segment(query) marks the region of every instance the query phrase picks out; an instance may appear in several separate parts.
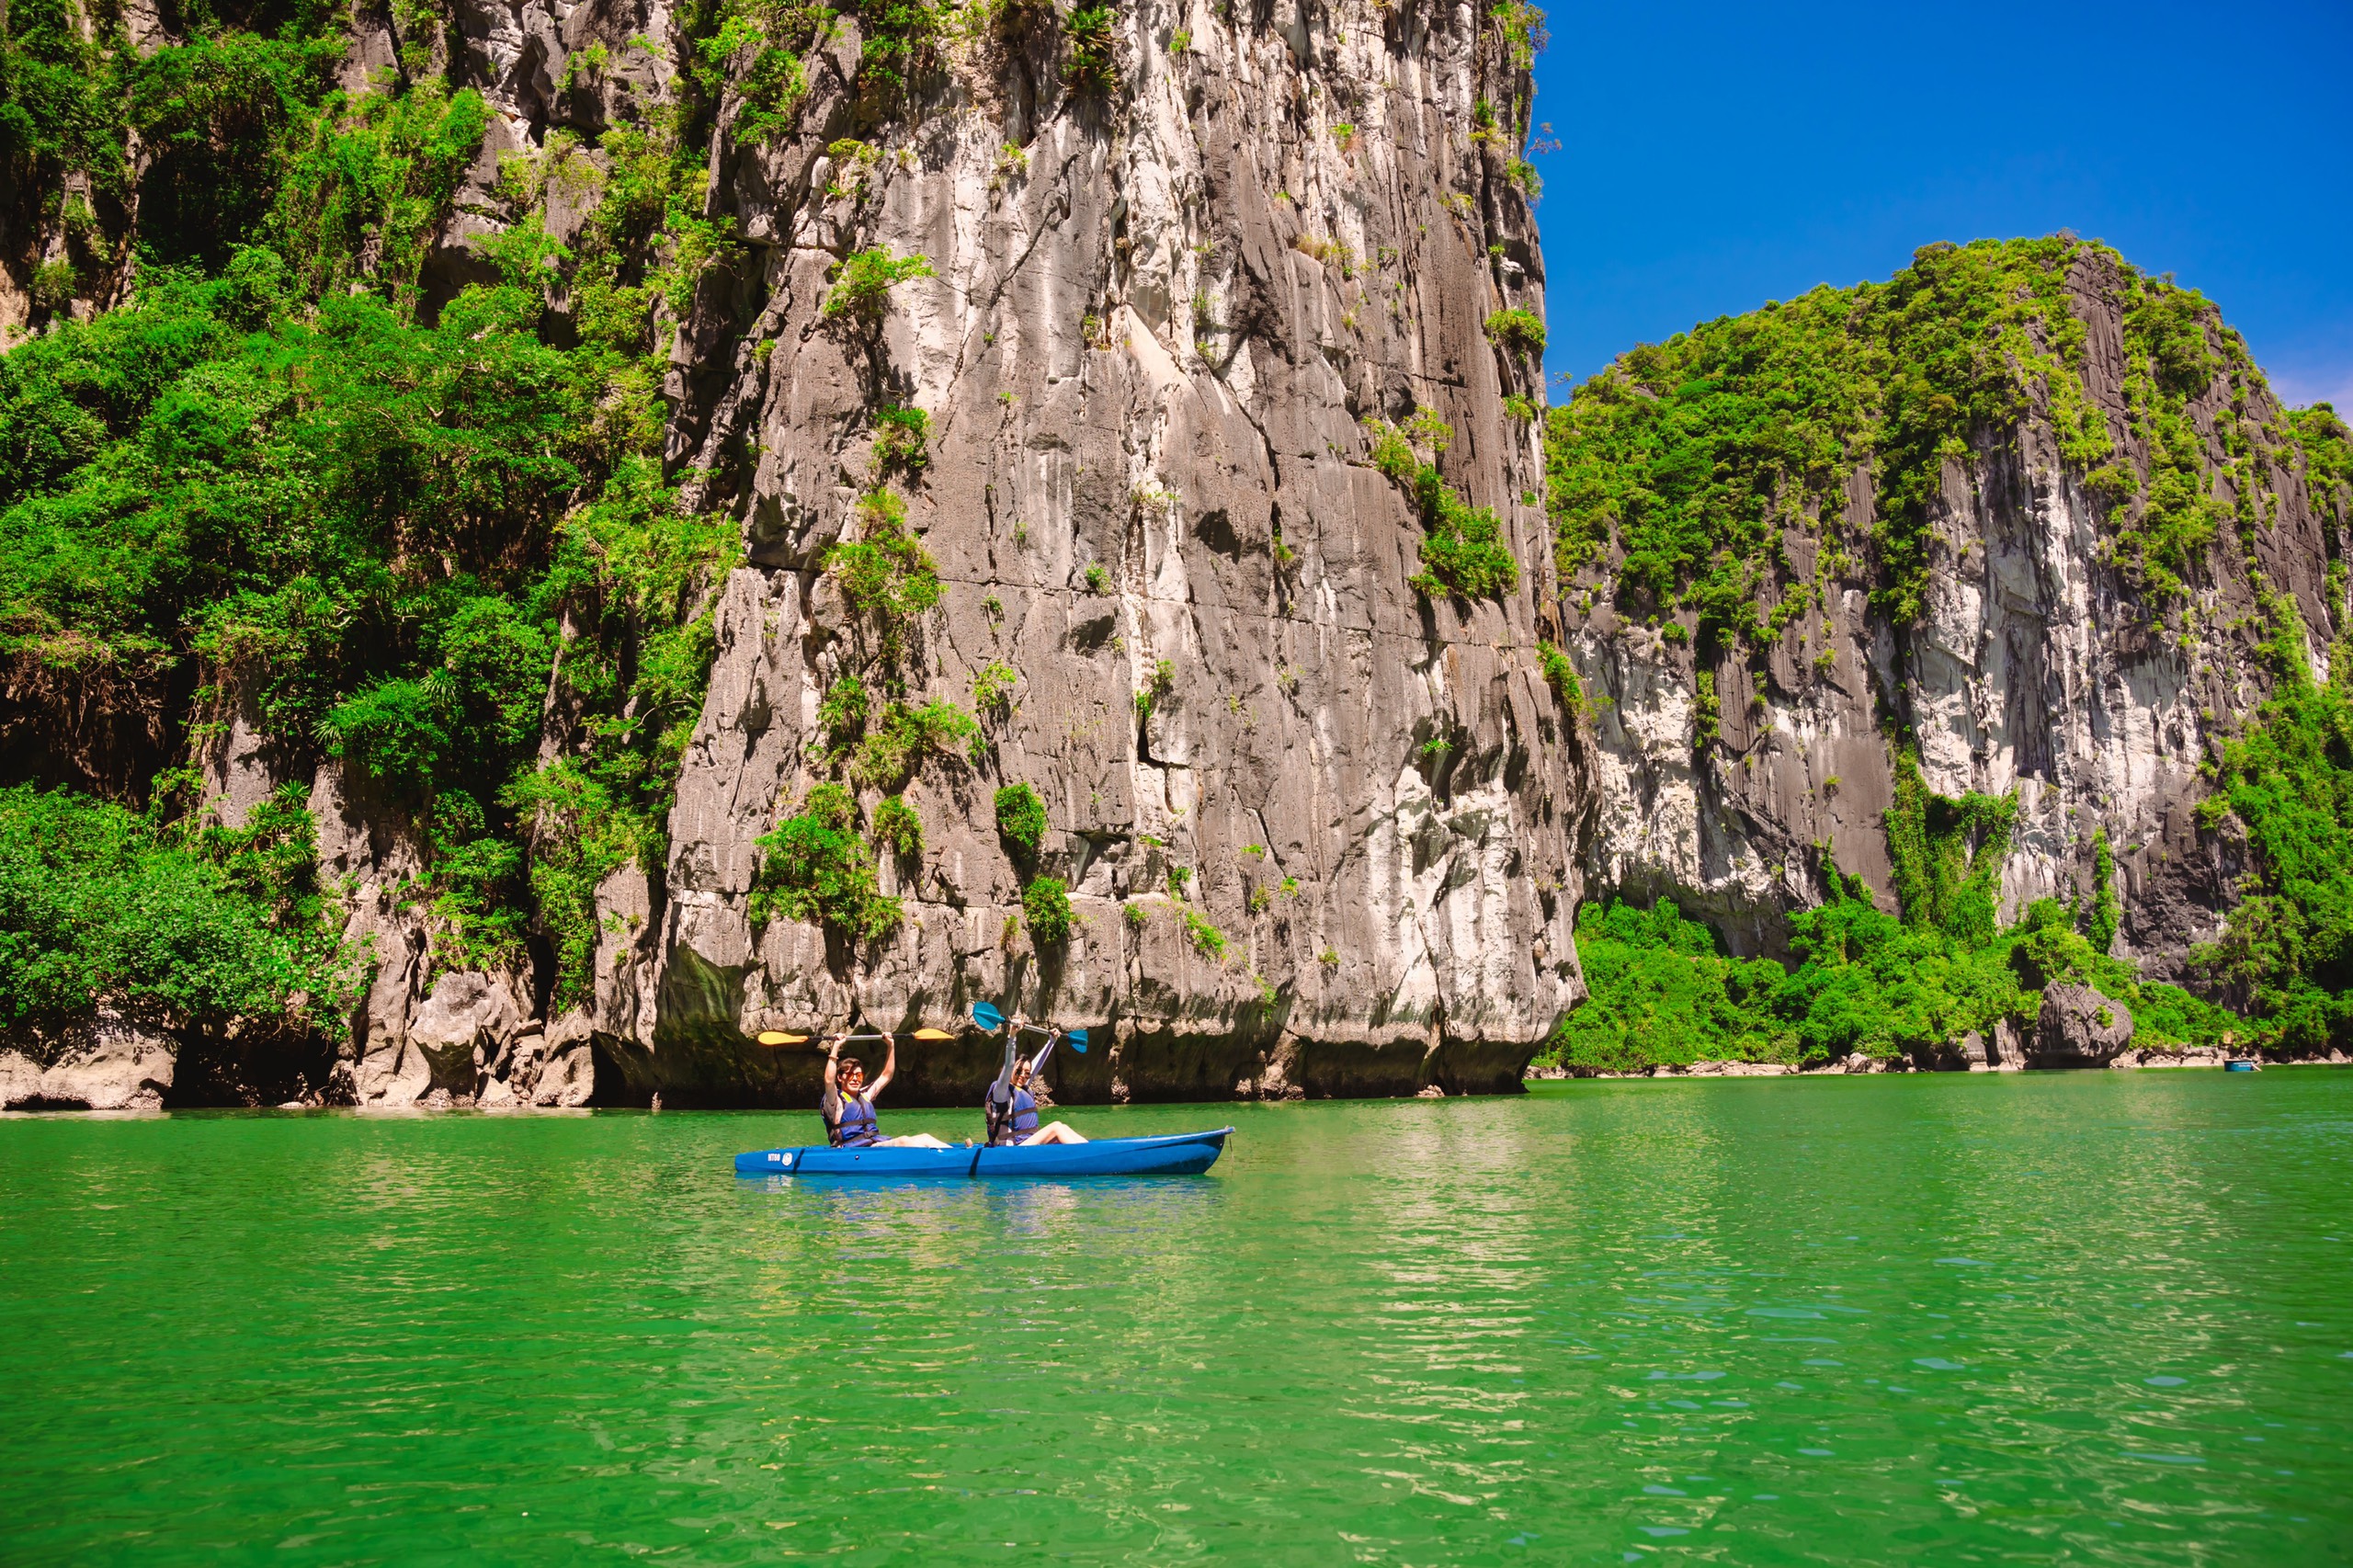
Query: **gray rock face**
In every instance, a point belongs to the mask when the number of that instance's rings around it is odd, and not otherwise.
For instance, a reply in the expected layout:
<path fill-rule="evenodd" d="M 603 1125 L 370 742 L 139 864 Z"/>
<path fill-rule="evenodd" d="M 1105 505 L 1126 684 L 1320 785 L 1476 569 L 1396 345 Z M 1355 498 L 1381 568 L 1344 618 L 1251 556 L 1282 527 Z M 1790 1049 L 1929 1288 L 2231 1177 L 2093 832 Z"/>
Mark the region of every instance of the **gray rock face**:
<path fill-rule="evenodd" d="M 2278 495 L 2244 548 L 2226 528 L 2199 566 L 2187 630 L 2165 627 L 2104 552 L 2109 532 L 2041 412 L 1984 435 L 1965 460 L 1948 460 L 1936 503 L 1926 615 L 1899 637 L 1853 585 L 1785 630 L 1754 704 L 1726 698 L 1719 743 L 1699 748 L 1693 650 L 1616 618 L 1604 595 L 1573 625 L 1566 644 L 1598 704 L 1592 768 L 1599 797 L 1587 879 L 1590 889 L 1645 900 L 1664 893 L 1721 925 L 1736 951 L 1783 953 L 1786 913 L 1818 900 L 1821 846 L 1894 910 L 1885 833 L 1895 781 L 1883 722 L 1900 718 L 1917 737 L 1922 781 L 1940 795 L 2017 793 L 2018 817 L 2001 883 L 2001 917 L 2013 920 L 2030 900 L 2090 892 L 2097 830 L 2113 845 L 2123 920 L 2115 949 L 2153 978 L 2176 978 L 2189 947 L 2217 936 L 2241 869 L 2229 833 L 2200 832 L 2193 810 L 2208 792 L 2198 767 L 2269 693 L 2274 677 L 2256 645 L 2262 630 L 2251 559 L 2272 590 L 2293 597 L 2318 670 L 2348 609 L 2328 583 L 2325 529 L 2301 474 L 2272 470 L 2263 480 Z M 2131 422 L 2123 392 L 2122 310 L 2112 265 L 2091 256 L 2068 279 L 2072 308 L 2088 329 L 2086 382 L 2126 464 L 2146 482 L 2148 440 Z M 2188 411 L 2215 468 L 2226 470 L 2230 384 L 2220 377 Z M 1873 482 L 1859 470 L 1847 483 L 1841 535 L 1858 539 L 1873 520 Z M 1795 575 L 1810 575 L 1824 538 L 1794 528 L 1784 539 Z M 2257 391 L 2240 416 L 2248 426 L 2277 422 L 2278 404 Z M 1751 675 L 1730 658 L 1714 674 L 1720 691 L 1746 693 Z M 2226 476 L 2215 481 L 2218 500 L 2234 502 Z"/>
<path fill-rule="evenodd" d="M 576 1013 L 561 1019 L 535 1042 L 528 1032 L 517 1041 L 517 1064 L 507 1081 L 515 1096 L 540 1107 L 576 1108 L 589 1104 L 596 1085 L 592 1033 L 584 1017 Z M 486 1090 L 483 1104 L 496 1103 L 492 1092 Z"/>
<path fill-rule="evenodd" d="M 505 1077 L 514 1048 L 530 1015 L 530 998 L 512 978 L 476 971 L 453 971 L 441 974 L 429 996 L 409 1022 L 408 1042 L 427 1062 L 434 1085 L 472 1092 L 484 1080 Z"/>
<path fill-rule="evenodd" d="M 1468 11 L 1414 20 L 1410 48 L 1370 16 L 1260 30 L 1150 5 L 1120 12 L 1122 88 L 1107 102 L 1021 85 L 1019 63 L 984 50 L 953 59 L 943 97 L 879 128 L 862 121 L 846 85 L 855 39 L 815 68 L 798 137 L 718 149 L 713 210 L 735 217 L 756 258 L 740 339 L 703 310 L 679 334 L 673 443 L 743 520 L 748 557 L 718 605 L 719 664 L 680 778 L 664 885 L 612 885 L 608 911 L 643 923 L 598 969 L 597 1044 L 622 1097 L 772 1102 L 813 1094 L 814 1063 L 747 1042 L 763 1027 L 951 1025 L 983 996 L 1097 1028 L 1104 1048 L 1060 1062 L 1064 1100 L 1506 1088 L 1581 989 L 1571 937 L 1584 786 L 1570 732 L 1533 656 L 1549 612 L 1536 432 L 1502 408 L 1534 375 L 1483 335 L 1490 312 L 1538 303 L 1534 223 L 1495 156 L 1468 140 L 1474 98 L 1518 93 Z M 906 923 L 874 945 L 790 921 L 750 926 L 758 838 L 831 772 L 815 742 L 817 704 L 841 674 L 873 670 L 873 644 L 822 564 L 868 481 L 876 406 L 916 405 L 932 418 L 931 460 L 905 506 L 946 585 L 942 605 L 909 633 L 908 699 L 972 702 L 972 677 L 995 662 L 1017 676 L 977 759 L 935 758 L 906 790 L 926 829 L 921 859 L 883 868 Z M 1423 529 L 1405 494 L 1366 461 L 1371 424 L 1420 407 L 1451 426 L 1448 481 L 1499 516 L 1525 574 L 1502 600 L 1430 601 L 1409 585 Z M 936 276 L 903 283 L 870 333 L 826 318 L 827 270 L 848 252 L 926 256 Z M 993 791 L 1017 781 L 1044 796 L 1052 829 L 1034 865 L 1016 864 L 994 831 Z M 1068 942 L 1040 951 L 1014 922 L 1029 874 L 1063 877 L 1079 923 Z M 992 1065 L 959 1046 L 903 1068 L 901 1095 L 971 1098 Z M 832 145 L 854 129 L 872 141 L 870 162 Z"/>
<path fill-rule="evenodd" d="M 328 1091 L 330 1099 L 368 1107 L 406 1107 L 436 1095 L 495 1098 L 501 1103 L 531 1103 L 545 1057 L 517 1049 L 527 1031 L 539 1036 L 528 977 L 517 972 L 434 971 L 427 913 L 406 891 L 427 865 L 415 826 L 395 807 L 349 791 L 341 766 L 330 761 L 318 769 L 310 800 L 322 881 L 344 889 L 347 916 L 344 936 L 373 966 L 370 985 L 358 1006 Z M 558 1103 L 583 1103 L 585 1091 Z"/>
<path fill-rule="evenodd" d="M 21 1049 L 0 1048 L 0 1109 L 127 1110 L 160 1108 L 173 1085 L 176 1049 L 169 1039 L 103 1010 L 51 1042 L 20 1042 Z"/>
<path fill-rule="evenodd" d="M 2058 982 L 2044 988 L 2033 1053 L 2034 1066 L 2104 1065 L 2131 1044 L 2134 1025 L 2130 1012 L 2121 1005 L 2087 985 Z"/>
<path fill-rule="evenodd" d="M 232 684 L 223 689 L 208 735 L 197 744 L 197 760 L 204 791 L 204 809 L 227 828 L 244 829 L 255 810 L 283 782 L 275 767 L 262 730 L 256 699 L 252 693 Z"/>
<path fill-rule="evenodd" d="M 2186 1047 L 2177 1049 L 2127 1049 L 2116 1054 L 2105 1063 L 2109 1070 L 2126 1071 L 2142 1069 L 2188 1068 L 2223 1068 L 2234 1054 L 2230 1049 L 2219 1047 Z M 2342 1057 L 2338 1051 L 2332 1056 Z"/>

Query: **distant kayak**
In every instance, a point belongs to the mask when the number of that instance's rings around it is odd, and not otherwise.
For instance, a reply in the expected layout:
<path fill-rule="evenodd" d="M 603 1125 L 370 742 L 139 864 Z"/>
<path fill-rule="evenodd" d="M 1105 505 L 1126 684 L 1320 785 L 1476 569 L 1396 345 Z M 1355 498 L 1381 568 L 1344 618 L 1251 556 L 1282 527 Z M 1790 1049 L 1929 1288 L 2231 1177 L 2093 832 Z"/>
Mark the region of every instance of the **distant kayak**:
<path fill-rule="evenodd" d="M 2247 1060 L 2233 1060 L 2226 1062 L 2225 1067 L 2226 1072 L 2239 1073 L 2258 1071 L 2258 1065 L 2256 1062 Z"/>
<path fill-rule="evenodd" d="M 878 1178 L 1060 1178 L 1095 1176 L 1198 1175 L 1214 1165 L 1233 1127 L 1214 1131 L 1154 1137 L 1095 1140 L 1086 1143 L 1025 1146 L 953 1146 L 944 1149 L 880 1146 L 840 1148 L 820 1145 L 747 1152 L 734 1156 L 735 1174 L 745 1176 L 774 1176 Z"/>

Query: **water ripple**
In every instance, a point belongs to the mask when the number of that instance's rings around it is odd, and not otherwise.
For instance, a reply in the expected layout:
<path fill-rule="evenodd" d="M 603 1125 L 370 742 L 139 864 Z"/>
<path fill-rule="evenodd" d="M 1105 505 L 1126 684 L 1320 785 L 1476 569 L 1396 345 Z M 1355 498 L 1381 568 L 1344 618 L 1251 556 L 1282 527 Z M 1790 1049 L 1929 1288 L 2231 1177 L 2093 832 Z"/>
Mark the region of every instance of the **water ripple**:
<path fill-rule="evenodd" d="M 725 1176 L 733 1150 L 809 1134 L 813 1120 L 747 1116 L 10 1119 L 0 1124 L 1 1496 L 14 1562 L 410 1561 L 474 1550 L 500 1562 L 652 1554 L 684 1562 L 1063 1561 L 1462 1563 L 1686 1555 L 1760 1563 L 1991 1558 L 2125 1564 L 2317 1560 L 2353 1533 L 2353 1309 L 2344 1295 L 2343 1194 L 2353 1182 L 2353 1075 L 2280 1072 L 2225 1087 L 2218 1074 L 1571 1085 L 1522 1100 L 1216 1108 L 1242 1131 L 1211 1179 L 1091 1185 L 833 1187 Z M 1209 1113 L 1160 1108 L 1068 1113 L 1095 1131 L 1177 1131 Z M 904 1119 L 964 1137 L 975 1118 Z"/>

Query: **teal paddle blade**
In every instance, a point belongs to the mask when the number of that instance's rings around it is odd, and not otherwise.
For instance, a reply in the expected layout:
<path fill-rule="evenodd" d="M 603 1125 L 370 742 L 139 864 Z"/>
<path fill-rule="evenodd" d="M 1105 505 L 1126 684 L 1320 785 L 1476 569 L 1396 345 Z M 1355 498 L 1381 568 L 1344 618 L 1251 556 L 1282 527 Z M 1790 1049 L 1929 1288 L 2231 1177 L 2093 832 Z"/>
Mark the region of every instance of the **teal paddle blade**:
<path fill-rule="evenodd" d="M 1087 1050 L 1087 1031 L 1083 1028 L 1075 1028 L 1067 1033 L 1066 1040 L 1078 1053 L 1086 1053 Z"/>
<path fill-rule="evenodd" d="M 971 1011 L 975 1025 L 983 1030 L 994 1031 L 1003 1028 L 1004 1017 L 996 1006 L 984 1001 L 974 1003 Z"/>

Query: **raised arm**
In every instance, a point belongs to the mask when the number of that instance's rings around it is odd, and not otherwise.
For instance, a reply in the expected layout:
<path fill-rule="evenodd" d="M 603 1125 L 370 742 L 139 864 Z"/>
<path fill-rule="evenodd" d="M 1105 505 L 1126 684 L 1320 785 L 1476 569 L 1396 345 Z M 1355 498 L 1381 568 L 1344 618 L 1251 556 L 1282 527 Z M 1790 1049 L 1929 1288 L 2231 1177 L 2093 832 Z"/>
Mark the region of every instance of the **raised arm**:
<path fill-rule="evenodd" d="M 987 1141 L 993 1144 L 996 1142 L 1011 1112 L 1013 1096 L 1012 1080 L 1019 1059 L 1018 1041 L 1019 1020 L 1011 1017 L 1002 1022 L 1003 1040 L 1002 1063 L 998 1074 L 985 1090 L 983 1098 L 984 1126 Z"/>
<path fill-rule="evenodd" d="M 838 1057 L 842 1043 L 839 1036 L 828 1038 L 826 1044 L 826 1058 L 823 1073 L 824 1090 L 828 1096 L 837 1095 Z"/>
<path fill-rule="evenodd" d="M 1009 1087 L 1019 1056 L 1019 1034 L 1023 1020 L 1017 1015 L 1003 1023 L 1004 1038 L 1003 1064 L 991 1086 L 991 1096 L 998 1095 Z"/>
<path fill-rule="evenodd" d="M 876 1099 L 893 1079 L 895 1069 L 895 1035 L 886 1036 L 886 1060 L 881 1072 L 870 1083 L 866 1092 L 869 1101 Z"/>

